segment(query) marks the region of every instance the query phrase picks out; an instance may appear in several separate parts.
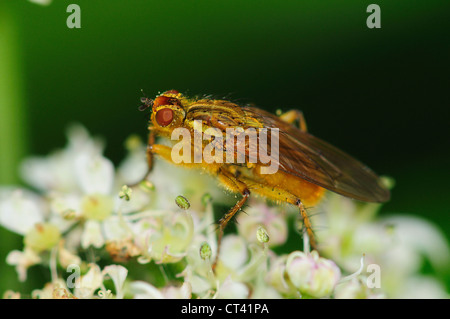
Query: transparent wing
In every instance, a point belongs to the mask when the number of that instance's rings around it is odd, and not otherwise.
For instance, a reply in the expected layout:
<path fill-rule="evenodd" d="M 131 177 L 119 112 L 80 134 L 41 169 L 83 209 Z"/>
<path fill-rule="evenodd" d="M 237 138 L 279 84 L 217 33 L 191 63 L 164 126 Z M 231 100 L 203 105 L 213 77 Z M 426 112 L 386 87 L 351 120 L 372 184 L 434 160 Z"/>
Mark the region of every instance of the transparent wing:
<path fill-rule="evenodd" d="M 390 192 L 382 184 L 378 176 L 365 165 L 332 145 L 283 121 L 273 114 L 254 107 L 242 107 L 247 118 L 252 118 L 267 128 L 279 128 L 279 169 L 293 175 L 297 176 L 334 192 L 354 199 L 371 202 L 384 202 L 390 199 Z"/>

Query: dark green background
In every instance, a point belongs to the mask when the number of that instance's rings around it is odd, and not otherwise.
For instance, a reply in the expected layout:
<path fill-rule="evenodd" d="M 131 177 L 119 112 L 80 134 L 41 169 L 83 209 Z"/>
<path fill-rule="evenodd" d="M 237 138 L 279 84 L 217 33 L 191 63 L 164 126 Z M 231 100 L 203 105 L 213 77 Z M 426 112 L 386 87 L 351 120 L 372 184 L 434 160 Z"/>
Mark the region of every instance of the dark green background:
<path fill-rule="evenodd" d="M 27 154 L 44 154 L 65 144 L 64 131 L 68 124 L 77 121 L 85 125 L 92 133 L 104 136 L 107 141 L 106 155 L 117 163 L 124 155 L 123 142 L 133 132 L 146 136 L 146 115 L 137 110 L 141 87 L 150 97 L 165 89 L 233 96 L 271 110 L 297 108 L 303 110 L 311 133 L 332 143 L 366 163 L 378 173 L 391 176 L 396 180 L 391 201 L 383 207 L 383 212 L 413 213 L 433 220 L 449 235 L 450 156 L 449 129 L 450 3 L 446 1 L 375 1 L 381 8 L 382 29 L 368 29 L 366 25 L 366 8 L 372 1 L 277 1 L 229 0 L 102 1 L 82 0 L 56 1 L 46 8 L 21 0 L 8 0 L 0 8 L 10 10 L 16 24 L 26 118 L 16 124 L 26 128 Z M 81 29 L 68 29 L 66 8 L 70 2 L 81 6 Z"/>

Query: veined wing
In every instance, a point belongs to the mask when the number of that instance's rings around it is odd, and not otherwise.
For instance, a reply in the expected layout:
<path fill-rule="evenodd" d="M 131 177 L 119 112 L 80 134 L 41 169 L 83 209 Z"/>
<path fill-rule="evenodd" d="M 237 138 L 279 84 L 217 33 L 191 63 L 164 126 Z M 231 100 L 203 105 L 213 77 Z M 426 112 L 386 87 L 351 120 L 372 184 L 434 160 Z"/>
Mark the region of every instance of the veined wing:
<path fill-rule="evenodd" d="M 302 131 L 272 114 L 254 107 L 242 107 L 247 117 L 254 118 L 266 128 L 279 128 L 279 169 L 288 173 L 299 177 L 339 194 L 355 199 L 370 202 L 384 202 L 390 199 L 390 192 L 382 184 L 378 176 L 368 167 L 344 152 L 324 141 L 308 133 Z"/>

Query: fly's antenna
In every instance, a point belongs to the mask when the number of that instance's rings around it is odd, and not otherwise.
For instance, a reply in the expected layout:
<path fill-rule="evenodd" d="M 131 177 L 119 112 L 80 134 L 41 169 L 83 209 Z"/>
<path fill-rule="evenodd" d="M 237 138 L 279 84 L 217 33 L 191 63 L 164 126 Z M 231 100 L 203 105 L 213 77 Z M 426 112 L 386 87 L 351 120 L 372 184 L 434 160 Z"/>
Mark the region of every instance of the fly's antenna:
<path fill-rule="evenodd" d="M 143 95 L 143 97 L 141 97 L 140 101 L 142 104 L 138 107 L 139 111 L 143 111 L 152 106 L 153 102 L 153 100 L 149 98 L 148 97 L 143 90 L 142 88 L 141 91 Z"/>

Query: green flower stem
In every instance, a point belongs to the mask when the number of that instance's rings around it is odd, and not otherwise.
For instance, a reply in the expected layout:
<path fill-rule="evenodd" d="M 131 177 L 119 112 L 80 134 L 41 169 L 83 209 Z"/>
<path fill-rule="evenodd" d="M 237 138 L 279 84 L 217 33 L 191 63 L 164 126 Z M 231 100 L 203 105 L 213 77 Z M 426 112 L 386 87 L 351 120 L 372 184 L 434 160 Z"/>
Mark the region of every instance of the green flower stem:
<path fill-rule="evenodd" d="M 20 160 L 25 153 L 26 141 L 26 125 L 24 117 L 23 88 L 21 74 L 20 60 L 17 30 L 15 21 L 11 9 L 7 3 L 0 2 L 0 185 L 5 185 L 18 184 L 19 180 L 17 167 Z M 1 227 L 0 228 L 0 240 L 2 244 L 0 248 L 0 273 L 2 274 L 0 286 L 0 297 L 2 297 L 4 292 L 8 289 L 18 290 L 19 288 L 28 289 L 32 286 L 32 283 L 26 283 L 21 285 L 18 283 L 14 268 L 5 263 L 7 253 L 20 245 L 21 241 L 20 236 L 13 234 Z"/>
<path fill-rule="evenodd" d="M 0 3 L 0 105 L 0 152 L 1 156 L 0 165 L 0 184 L 9 184 L 18 183 L 18 173 L 17 171 L 18 163 L 25 153 L 26 141 L 26 125 L 24 117 L 23 86 L 21 78 L 21 74 L 20 59 L 17 31 L 12 12 L 6 3 Z"/>

